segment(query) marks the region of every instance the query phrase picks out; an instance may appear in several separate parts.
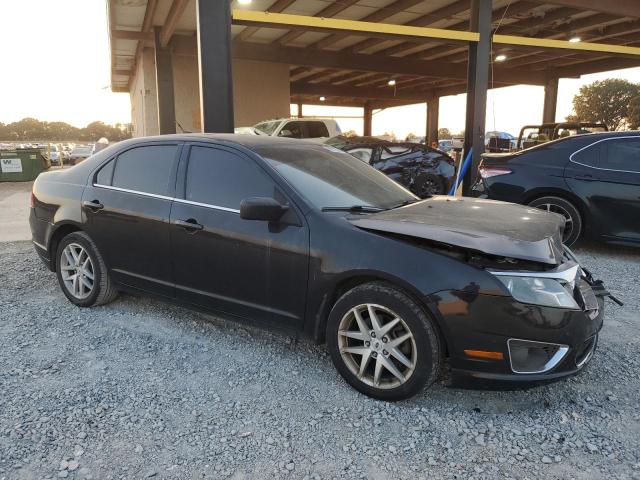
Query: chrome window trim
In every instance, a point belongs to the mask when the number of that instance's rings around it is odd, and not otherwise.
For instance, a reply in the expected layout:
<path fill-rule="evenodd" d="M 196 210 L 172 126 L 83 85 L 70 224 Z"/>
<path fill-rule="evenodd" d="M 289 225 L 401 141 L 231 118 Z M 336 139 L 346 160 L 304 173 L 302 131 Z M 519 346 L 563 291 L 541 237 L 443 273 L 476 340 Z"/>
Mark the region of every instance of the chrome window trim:
<path fill-rule="evenodd" d="M 572 153 L 569 157 L 570 162 L 584 166 L 588 168 L 605 171 L 611 171 L 616 172 L 627 173 L 640 174 L 640 171 L 635 171 L 612 169 L 608 168 L 596 167 L 573 160 L 573 156 L 597 144 L 602 142 L 620 139 L 635 139 L 640 140 L 640 136 L 635 135 L 633 136 L 616 136 L 598 140 Z"/>
<path fill-rule="evenodd" d="M 222 211 L 230 212 L 238 214 L 240 213 L 240 209 L 234 209 L 227 207 L 219 206 L 198 202 L 183 199 L 173 198 L 174 201 L 180 203 L 198 206 L 214 209 Z"/>
<path fill-rule="evenodd" d="M 130 193 L 149 197 L 162 199 L 167 200 L 173 200 L 173 197 L 166 196 L 162 195 L 139 191 L 127 189 L 111 186 L 99 184 L 94 183 L 93 186 L 96 187 L 127 193 Z"/>
<path fill-rule="evenodd" d="M 171 200 L 180 203 L 203 207 L 217 210 L 239 214 L 241 210 L 220 206 L 214 205 L 166 196 L 144 192 L 105 185 L 97 184 L 93 184 L 94 187 L 97 187 L 126 193 L 130 193 L 144 196 L 166 200 Z"/>
<path fill-rule="evenodd" d="M 559 344 L 548 342 L 541 342 L 521 339 L 513 338 L 507 339 L 510 367 L 514 373 L 526 375 L 545 373 L 556 367 L 566 356 L 569 350 L 569 346 L 564 344 Z M 525 372 L 516 370 L 512 363 L 511 346 L 510 341 L 516 341 L 538 345 L 549 345 L 558 347 L 558 349 L 554 355 L 550 358 L 541 370 L 535 371 L 529 371 Z"/>

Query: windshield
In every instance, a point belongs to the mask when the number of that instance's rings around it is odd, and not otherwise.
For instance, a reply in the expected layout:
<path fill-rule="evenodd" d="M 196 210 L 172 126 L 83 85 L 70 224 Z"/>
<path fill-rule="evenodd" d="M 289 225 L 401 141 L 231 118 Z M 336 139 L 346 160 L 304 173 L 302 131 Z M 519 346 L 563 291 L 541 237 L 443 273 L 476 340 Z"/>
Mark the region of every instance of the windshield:
<path fill-rule="evenodd" d="M 367 206 L 383 209 L 392 208 L 404 203 L 417 200 L 416 196 L 374 168 L 349 154 L 330 146 L 322 145 L 311 145 L 307 143 L 299 146 L 289 145 L 256 148 L 257 153 L 263 156 L 285 179 L 296 191 L 318 209 L 333 207 Z"/>
<path fill-rule="evenodd" d="M 254 126 L 255 129 L 267 135 L 272 135 L 280 123 L 280 121 L 268 121 L 270 122 L 266 122 L 260 123 Z"/>

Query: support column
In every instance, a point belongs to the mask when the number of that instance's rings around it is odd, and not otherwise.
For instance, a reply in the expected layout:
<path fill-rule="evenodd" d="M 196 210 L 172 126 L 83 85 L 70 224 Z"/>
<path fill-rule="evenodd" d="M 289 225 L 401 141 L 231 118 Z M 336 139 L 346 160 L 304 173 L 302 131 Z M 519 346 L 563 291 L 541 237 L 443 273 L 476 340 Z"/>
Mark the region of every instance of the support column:
<path fill-rule="evenodd" d="M 432 142 L 438 142 L 438 129 L 439 107 L 439 97 L 435 97 L 427 100 L 427 113 L 426 136 L 426 145 L 431 146 Z"/>
<path fill-rule="evenodd" d="M 233 133 L 234 129 L 233 89 L 232 70 L 231 33 L 231 18 L 230 3 L 225 1 L 196 0 L 198 51 L 198 57 L 201 106 L 200 110 L 202 119 L 201 123 L 203 132 L 214 133 Z"/>
<path fill-rule="evenodd" d="M 363 110 L 363 120 L 364 124 L 363 129 L 363 136 L 372 136 L 372 110 L 371 103 L 368 101 L 366 101 Z"/>
<path fill-rule="evenodd" d="M 303 117 L 302 110 L 302 103 L 298 103 L 297 106 L 297 118 L 301 118 Z"/>
<path fill-rule="evenodd" d="M 543 112 L 543 123 L 551 123 L 555 122 L 557 101 L 558 88 L 559 78 L 551 77 L 547 79 L 545 86 L 545 90 Z"/>
<path fill-rule="evenodd" d="M 469 42 L 468 58 L 467 93 L 464 150 L 465 154 L 473 147 L 473 162 L 463 178 L 463 195 L 468 195 L 477 175 L 478 164 L 484 151 L 486 107 L 487 100 L 488 78 L 491 49 L 491 32 L 492 0 L 472 0 L 471 5 L 470 30 L 478 32 L 480 37 L 478 42 Z"/>
<path fill-rule="evenodd" d="M 161 135 L 166 134 L 176 134 L 175 111 L 174 86 L 173 81 L 172 55 L 170 49 L 162 47 L 159 38 L 160 28 L 156 27 L 154 31 L 155 37 L 155 65 L 157 92 L 158 118 L 159 132 Z"/>

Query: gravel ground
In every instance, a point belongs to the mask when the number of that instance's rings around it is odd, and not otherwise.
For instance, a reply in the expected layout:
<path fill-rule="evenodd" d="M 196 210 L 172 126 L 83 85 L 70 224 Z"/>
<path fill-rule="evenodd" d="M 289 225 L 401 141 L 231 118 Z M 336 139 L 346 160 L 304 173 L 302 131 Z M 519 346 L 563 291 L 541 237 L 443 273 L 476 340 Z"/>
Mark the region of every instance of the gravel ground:
<path fill-rule="evenodd" d="M 58 288 L 55 276 L 44 268 L 27 241 L 0 245 L 0 478 L 287 478 L 291 479 L 366 478 L 376 479 L 455 478 L 640 478 L 640 376 L 639 353 L 640 301 L 637 287 L 640 274 L 640 251 L 581 246 L 576 253 L 626 304 L 621 308 L 609 303 L 599 349 L 589 366 L 578 377 L 524 391 L 461 390 L 438 384 L 417 398 L 393 405 L 369 399 L 350 388 L 335 371 L 324 347 L 220 320 L 154 300 L 123 295 L 110 306 L 82 310 L 68 303 Z"/>

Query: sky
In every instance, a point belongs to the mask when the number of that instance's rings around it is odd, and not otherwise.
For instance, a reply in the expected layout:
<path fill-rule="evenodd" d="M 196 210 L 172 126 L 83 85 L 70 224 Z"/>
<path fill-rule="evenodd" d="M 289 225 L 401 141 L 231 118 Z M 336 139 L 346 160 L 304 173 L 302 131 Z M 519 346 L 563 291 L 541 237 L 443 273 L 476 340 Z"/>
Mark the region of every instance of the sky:
<path fill-rule="evenodd" d="M 0 122 L 8 123 L 29 117 L 50 121 L 64 121 L 81 128 L 96 119 L 110 124 L 130 122 L 129 94 L 110 92 L 110 63 L 105 0 L 0 0 L 0 49 L 1 53 L 0 96 Z M 489 90 L 487 106 L 487 130 L 506 131 L 516 135 L 522 125 L 539 123 L 542 117 L 543 87 L 521 85 Z M 374 114 L 372 127 L 374 136 L 394 132 L 399 139 L 411 133 L 423 136 L 426 128 L 426 104 L 385 109 Z M 606 78 L 621 78 L 640 83 L 640 68 L 584 76 L 579 79 L 560 79 L 556 119 L 562 120 L 573 111 L 571 101 L 582 85 Z M 464 129 L 465 94 L 440 98 L 439 125 L 456 133 Z M 350 116 L 359 118 L 337 118 L 343 131 L 352 130 L 362 134 L 362 109 L 321 106 L 304 106 L 303 115 Z"/>

